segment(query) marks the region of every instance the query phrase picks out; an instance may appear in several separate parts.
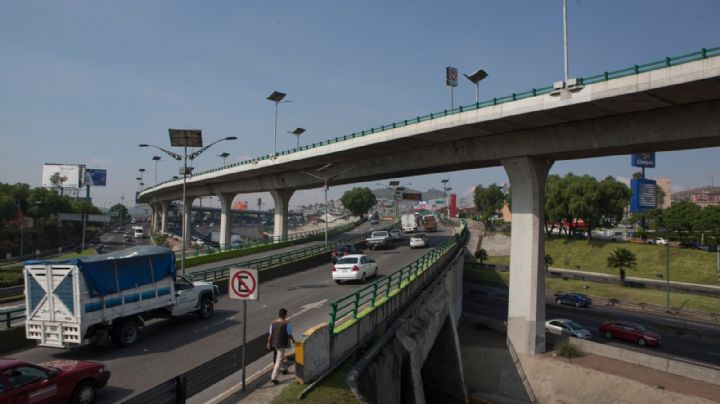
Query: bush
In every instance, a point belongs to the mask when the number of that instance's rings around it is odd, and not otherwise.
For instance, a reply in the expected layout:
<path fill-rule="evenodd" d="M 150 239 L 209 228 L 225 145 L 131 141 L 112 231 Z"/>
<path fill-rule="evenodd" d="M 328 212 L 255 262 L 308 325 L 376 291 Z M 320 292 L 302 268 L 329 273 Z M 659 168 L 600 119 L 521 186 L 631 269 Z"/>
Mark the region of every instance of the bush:
<path fill-rule="evenodd" d="M 577 347 L 573 345 L 568 341 L 564 341 L 559 343 L 556 347 L 556 351 L 559 356 L 570 359 L 584 356 L 584 353 Z"/>

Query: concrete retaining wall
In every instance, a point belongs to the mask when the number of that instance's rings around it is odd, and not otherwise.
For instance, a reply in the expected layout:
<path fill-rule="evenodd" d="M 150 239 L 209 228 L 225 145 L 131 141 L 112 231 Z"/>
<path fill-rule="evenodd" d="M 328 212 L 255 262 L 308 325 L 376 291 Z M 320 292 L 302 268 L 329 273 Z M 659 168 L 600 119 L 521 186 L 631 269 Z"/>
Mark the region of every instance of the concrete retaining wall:
<path fill-rule="evenodd" d="M 575 339 L 571 339 L 570 343 L 580 348 L 582 351 L 623 361 L 682 376 L 716 385 L 720 385 L 720 370 L 703 366 L 656 356 L 615 347 L 590 341 Z"/>

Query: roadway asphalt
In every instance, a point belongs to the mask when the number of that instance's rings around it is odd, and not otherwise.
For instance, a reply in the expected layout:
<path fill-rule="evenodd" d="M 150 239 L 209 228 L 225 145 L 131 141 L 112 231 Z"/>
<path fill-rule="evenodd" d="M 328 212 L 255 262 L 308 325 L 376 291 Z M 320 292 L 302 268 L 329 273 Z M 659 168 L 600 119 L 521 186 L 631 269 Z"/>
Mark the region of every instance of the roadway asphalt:
<path fill-rule="evenodd" d="M 682 360 L 704 365 L 720 366 L 720 329 L 714 326 L 701 323 L 680 322 L 673 319 L 609 307 L 592 306 L 588 308 L 577 308 L 565 305 L 558 305 L 548 299 L 546 306 L 546 319 L 563 318 L 571 319 L 581 324 L 592 332 L 592 341 L 658 356 Z M 466 282 L 463 295 L 463 311 L 505 321 L 507 317 L 507 290 L 487 287 Z M 662 335 L 664 344 L 660 347 L 640 347 L 631 343 L 614 339 L 608 340 L 599 335 L 598 328 L 601 323 L 608 320 L 621 320 L 637 322 Z"/>
<path fill-rule="evenodd" d="M 16 352 L 10 356 L 36 362 L 64 359 L 73 360 L 92 360 L 104 363 L 112 373 L 108 386 L 99 392 L 98 402 L 115 402 L 124 400 L 201 364 L 240 345 L 242 333 L 242 304 L 223 295 L 215 307 L 214 317 L 204 322 L 193 315 L 150 322 L 141 332 L 141 339 L 136 345 L 121 350 L 112 346 L 89 345 L 67 351 L 53 348 L 38 347 Z M 328 263 L 295 274 L 265 282 L 260 285 L 258 301 L 248 302 L 247 340 L 250 340 L 265 333 L 270 322 L 277 317 L 278 308 L 284 307 L 288 309 L 296 338 L 300 337 L 307 328 L 328 321 L 328 302 L 349 294 L 362 285 L 358 283 L 344 283 L 337 286 L 331 279 L 329 256 Z M 390 273 L 415 260 L 430 249 L 409 249 L 407 241 L 390 250 L 367 251 L 379 264 L 379 277 Z M 449 236 L 450 232 L 438 232 L 431 235 L 431 247 Z M 362 232 L 378 226 L 367 225 L 353 231 Z"/>

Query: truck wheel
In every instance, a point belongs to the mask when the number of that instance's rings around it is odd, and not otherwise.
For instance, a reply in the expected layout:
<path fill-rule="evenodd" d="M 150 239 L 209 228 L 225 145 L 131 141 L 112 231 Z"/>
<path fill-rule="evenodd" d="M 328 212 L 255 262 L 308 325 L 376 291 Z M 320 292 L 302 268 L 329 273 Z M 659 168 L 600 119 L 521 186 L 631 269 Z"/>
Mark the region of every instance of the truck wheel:
<path fill-rule="evenodd" d="M 128 347 L 136 343 L 139 337 L 139 327 L 136 321 L 130 320 L 122 320 L 118 326 L 114 328 L 112 336 L 112 341 L 116 346 L 121 348 Z"/>
<path fill-rule="evenodd" d="M 96 397 L 97 390 L 94 383 L 91 381 L 85 381 L 78 385 L 78 386 L 75 390 L 72 397 L 72 404 L 88 404 L 94 402 Z"/>
<path fill-rule="evenodd" d="M 214 312 L 214 305 L 212 300 L 208 297 L 203 297 L 201 301 L 200 308 L 198 312 L 200 319 L 204 320 L 208 319 L 212 317 Z"/>

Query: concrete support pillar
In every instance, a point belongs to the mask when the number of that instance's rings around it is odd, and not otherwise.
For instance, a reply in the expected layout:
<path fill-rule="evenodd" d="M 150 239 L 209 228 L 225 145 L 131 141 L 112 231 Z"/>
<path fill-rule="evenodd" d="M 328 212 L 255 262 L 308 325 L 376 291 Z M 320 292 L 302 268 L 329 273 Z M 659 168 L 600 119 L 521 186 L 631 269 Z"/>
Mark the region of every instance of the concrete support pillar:
<path fill-rule="evenodd" d="M 547 173 L 554 162 L 527 157 L 511 158 L 501 161 L 509 177 L 512 191 L 512 226 L 511 243 L 508 320 L 507 333 L 509 339 L 517 352 L 533 355 L 544 352 L 545 348 L 544 322 L 545 314 L 544 231 L 544 192 Z"/>
<path fill-rule="evenodd" d="M 273 199 L 275 208 L 274 213 L 274 231 L 273 235 L 276 239 L 281 238 L 286 238 L 288 234 L 288 213 L 289 201 L 295 190 L 290 189 L 282 189 L 278 190 L 271 190 L 270 193 Z"/>
<path fill-rule="evenodd" d="M 161 221 L 160 231 L 165 234 L 168 233 L 168 222 L 169 201 L 162 201 L 160 202 L 161 208 L 161 216 L 160 223 Z"/>
<path fill-rule="evenodd" d="M 182 202 L 185 210 L 185 214 L 182 218 L 182 235 L 183 245 L 187 250 L 191 245 L 191 232 L 192 234 L 191 220 L 190 222 L 191 216 L 192 204 L 194 200 L 194 197 L 189 197 Z M 182 209 L 180 213 L 182 216 Z"/>
<path fill-rule="evenodd" d="M 156 203 L 151 205 L 152 209 L 152 225 L 151 229 L 153 234 L 157 233 L 159 229 L 160 214 L 160 210 L 161 208 L 159 204 Z"/>
<path fill-rule="evenodd" d="M 220 248 L 223 249 L 228 248 L 231 240 L 231 220 L 230 215 L 232 202 L 235 196 L 232 192 L 227 194 L 219 194 L 218 196 L 221 205 L 220 222 L 220 236 L 219 240 Z"/>

